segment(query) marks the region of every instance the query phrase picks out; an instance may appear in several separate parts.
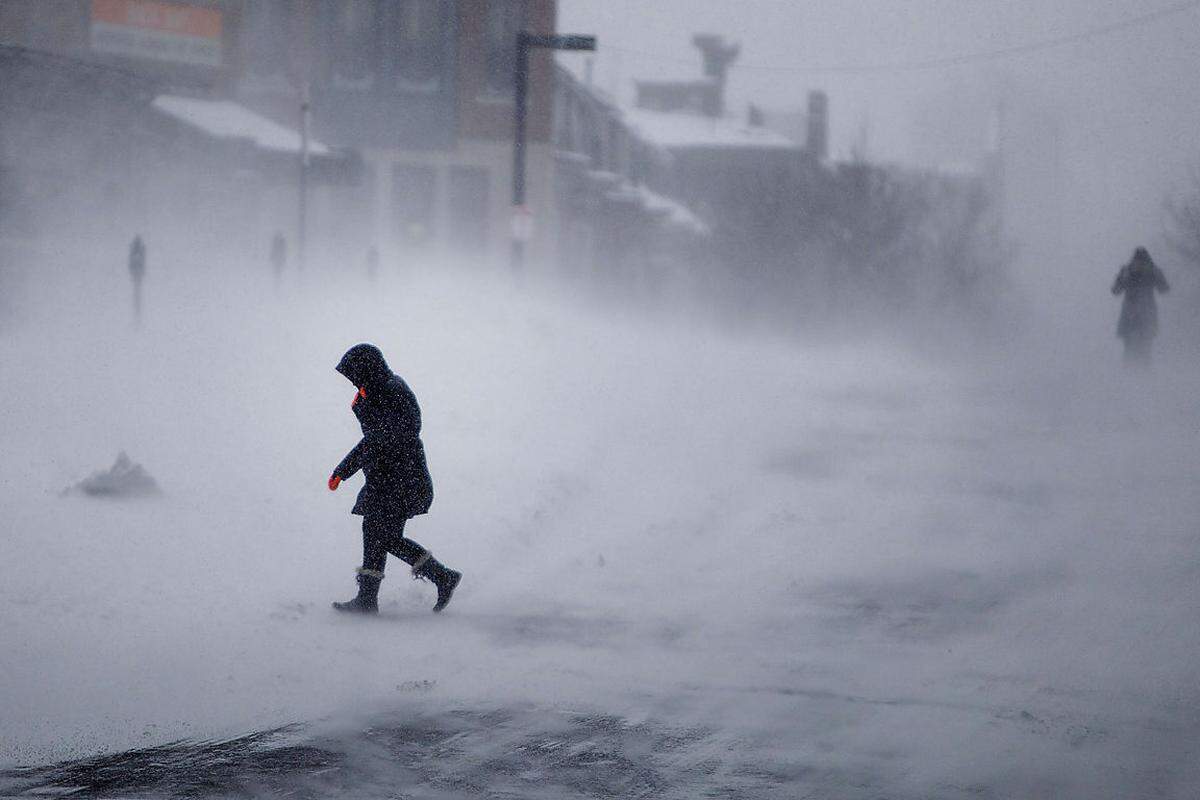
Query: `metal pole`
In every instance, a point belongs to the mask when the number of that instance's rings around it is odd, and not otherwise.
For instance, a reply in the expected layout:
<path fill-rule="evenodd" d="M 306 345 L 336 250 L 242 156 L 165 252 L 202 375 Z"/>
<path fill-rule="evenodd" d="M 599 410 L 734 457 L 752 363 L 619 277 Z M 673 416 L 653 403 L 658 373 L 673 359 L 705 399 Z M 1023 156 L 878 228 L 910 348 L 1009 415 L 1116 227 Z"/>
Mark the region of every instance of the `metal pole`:
<path fill-rule="evenodd" d="M 517 33 L 514 73 L 514 149 L 513 153 L 511 266 L 514 274 L 520 274 L 523 270 L 525 258 L 525 239 L 530 235 L 531 221 L 524 207 L 526 200 L 525 176 L 526 158 L 526 128 L 529 50 L 534 47 L 562 50 L 595 50 L 595 37 L 574 35 L 540 35 L 521 31 Z"/>
<path fill-rule="evenodd" d="M 307 218 L 307 191 L 309 159 L 310 88 L 306 81 L 302 88 L 300 112 L 300 134 L 301 138 L 300 157 L 299 188 L 297 246 L 297 262 L 299 270 L 303 270 L 306 262 Z"/>
<path fill-rule="evenodd" d="M 520 214 L 525 203 L 525 188 L 527 91 L 528 75 L 528 51 L 527 34 L 523 30 L 517 34 L 515 61 L 514 86 L 514 139 L 512 189 L 512 216 L 514 220 Z M 524 270 L 525 242 L 514 224 L 511 242 L 511 269 L 517 274 Z"/>

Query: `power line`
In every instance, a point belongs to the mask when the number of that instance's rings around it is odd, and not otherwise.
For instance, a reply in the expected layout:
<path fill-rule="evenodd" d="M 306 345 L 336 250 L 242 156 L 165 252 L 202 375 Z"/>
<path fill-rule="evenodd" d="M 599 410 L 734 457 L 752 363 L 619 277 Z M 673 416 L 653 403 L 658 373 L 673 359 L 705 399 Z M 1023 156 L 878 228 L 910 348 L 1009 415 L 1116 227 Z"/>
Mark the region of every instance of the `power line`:
<path fill-rule="evenodd" d="M 1171 5 L 1158 10 L 1079 32 L 998 49 L 937 58 L 874 64 L 815 66 L 807 67 L 733 62 L 732 68 L 738 69 L 799 74 L 864 74 L 884 72 L 918 71 L 990 61 L 1051 49 L 1109 35 L 1135 27 L 1143 26 L 1161 19 L 1200 7 L 1200 0 L 1189 0 Z M 601 49 L 649 57 L 664 62 L 694 64 L 694 60 L 666 57 L 658 53 L 602 44 Z"/>

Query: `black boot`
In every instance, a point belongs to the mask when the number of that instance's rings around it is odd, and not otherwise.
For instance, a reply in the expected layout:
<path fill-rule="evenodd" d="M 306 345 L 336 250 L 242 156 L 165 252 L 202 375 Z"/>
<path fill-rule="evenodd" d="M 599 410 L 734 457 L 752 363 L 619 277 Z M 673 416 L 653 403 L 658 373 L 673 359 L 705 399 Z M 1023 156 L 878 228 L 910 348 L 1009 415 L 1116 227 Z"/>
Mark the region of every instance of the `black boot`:
<path fill-rule="evenodd" d="M 332 603 L 333 607 L 338 611 L 369 614 L 378 614 L 377 598 L 383 575 L 382 571 L 366 569 L 360 567 L 357 571 L 357 578 L 359 589 L 357 596 L 349 601 Z"/>
<path fill-rule="evenodd" d="M 414 578 L 427 578 L 436 586 L 438 594 L 437 602 L 433 608 L 434 613 L 442 611 L 448 604 L 462 577 L 461 573 L 448 568 L 435 559 L 429 551 L 425 552 L 413 565 L 413 572 Z"/>

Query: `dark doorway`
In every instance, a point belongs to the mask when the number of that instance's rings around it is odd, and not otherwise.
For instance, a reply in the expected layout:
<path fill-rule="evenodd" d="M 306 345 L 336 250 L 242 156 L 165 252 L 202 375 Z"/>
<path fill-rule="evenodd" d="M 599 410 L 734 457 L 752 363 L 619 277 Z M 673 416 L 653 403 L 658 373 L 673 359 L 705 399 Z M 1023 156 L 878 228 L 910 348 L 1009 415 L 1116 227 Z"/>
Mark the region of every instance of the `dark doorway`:
<path fill-rule="evenodd" d="M 450 234 L 450 242 L 455 248 L 467 253 L 480 253 L 486 249 L 489 229 L 489 172 L 484 167 L 451 167 L 449 175 L 448 195 Z"/>

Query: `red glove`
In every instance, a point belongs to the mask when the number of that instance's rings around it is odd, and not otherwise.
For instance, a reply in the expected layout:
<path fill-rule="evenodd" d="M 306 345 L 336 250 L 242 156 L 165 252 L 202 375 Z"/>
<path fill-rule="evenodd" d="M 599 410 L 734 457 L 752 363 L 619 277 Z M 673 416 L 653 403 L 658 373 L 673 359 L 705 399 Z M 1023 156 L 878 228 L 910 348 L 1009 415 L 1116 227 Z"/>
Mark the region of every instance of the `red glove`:
<path fill-rule="evenodd" d="M 342 479 L 336 475 L 332 475 L 328 481 L 328 488 L 332 491 L 336 491 L 340 484 Z"/>
<path fill-rule="evenodd" d="M 351 404 L 351 408 L 355 408 L 354 407 L 360 399 L 364 399 L 366 396 L 365 389 L 360 388 L 354 397 Z"/>

